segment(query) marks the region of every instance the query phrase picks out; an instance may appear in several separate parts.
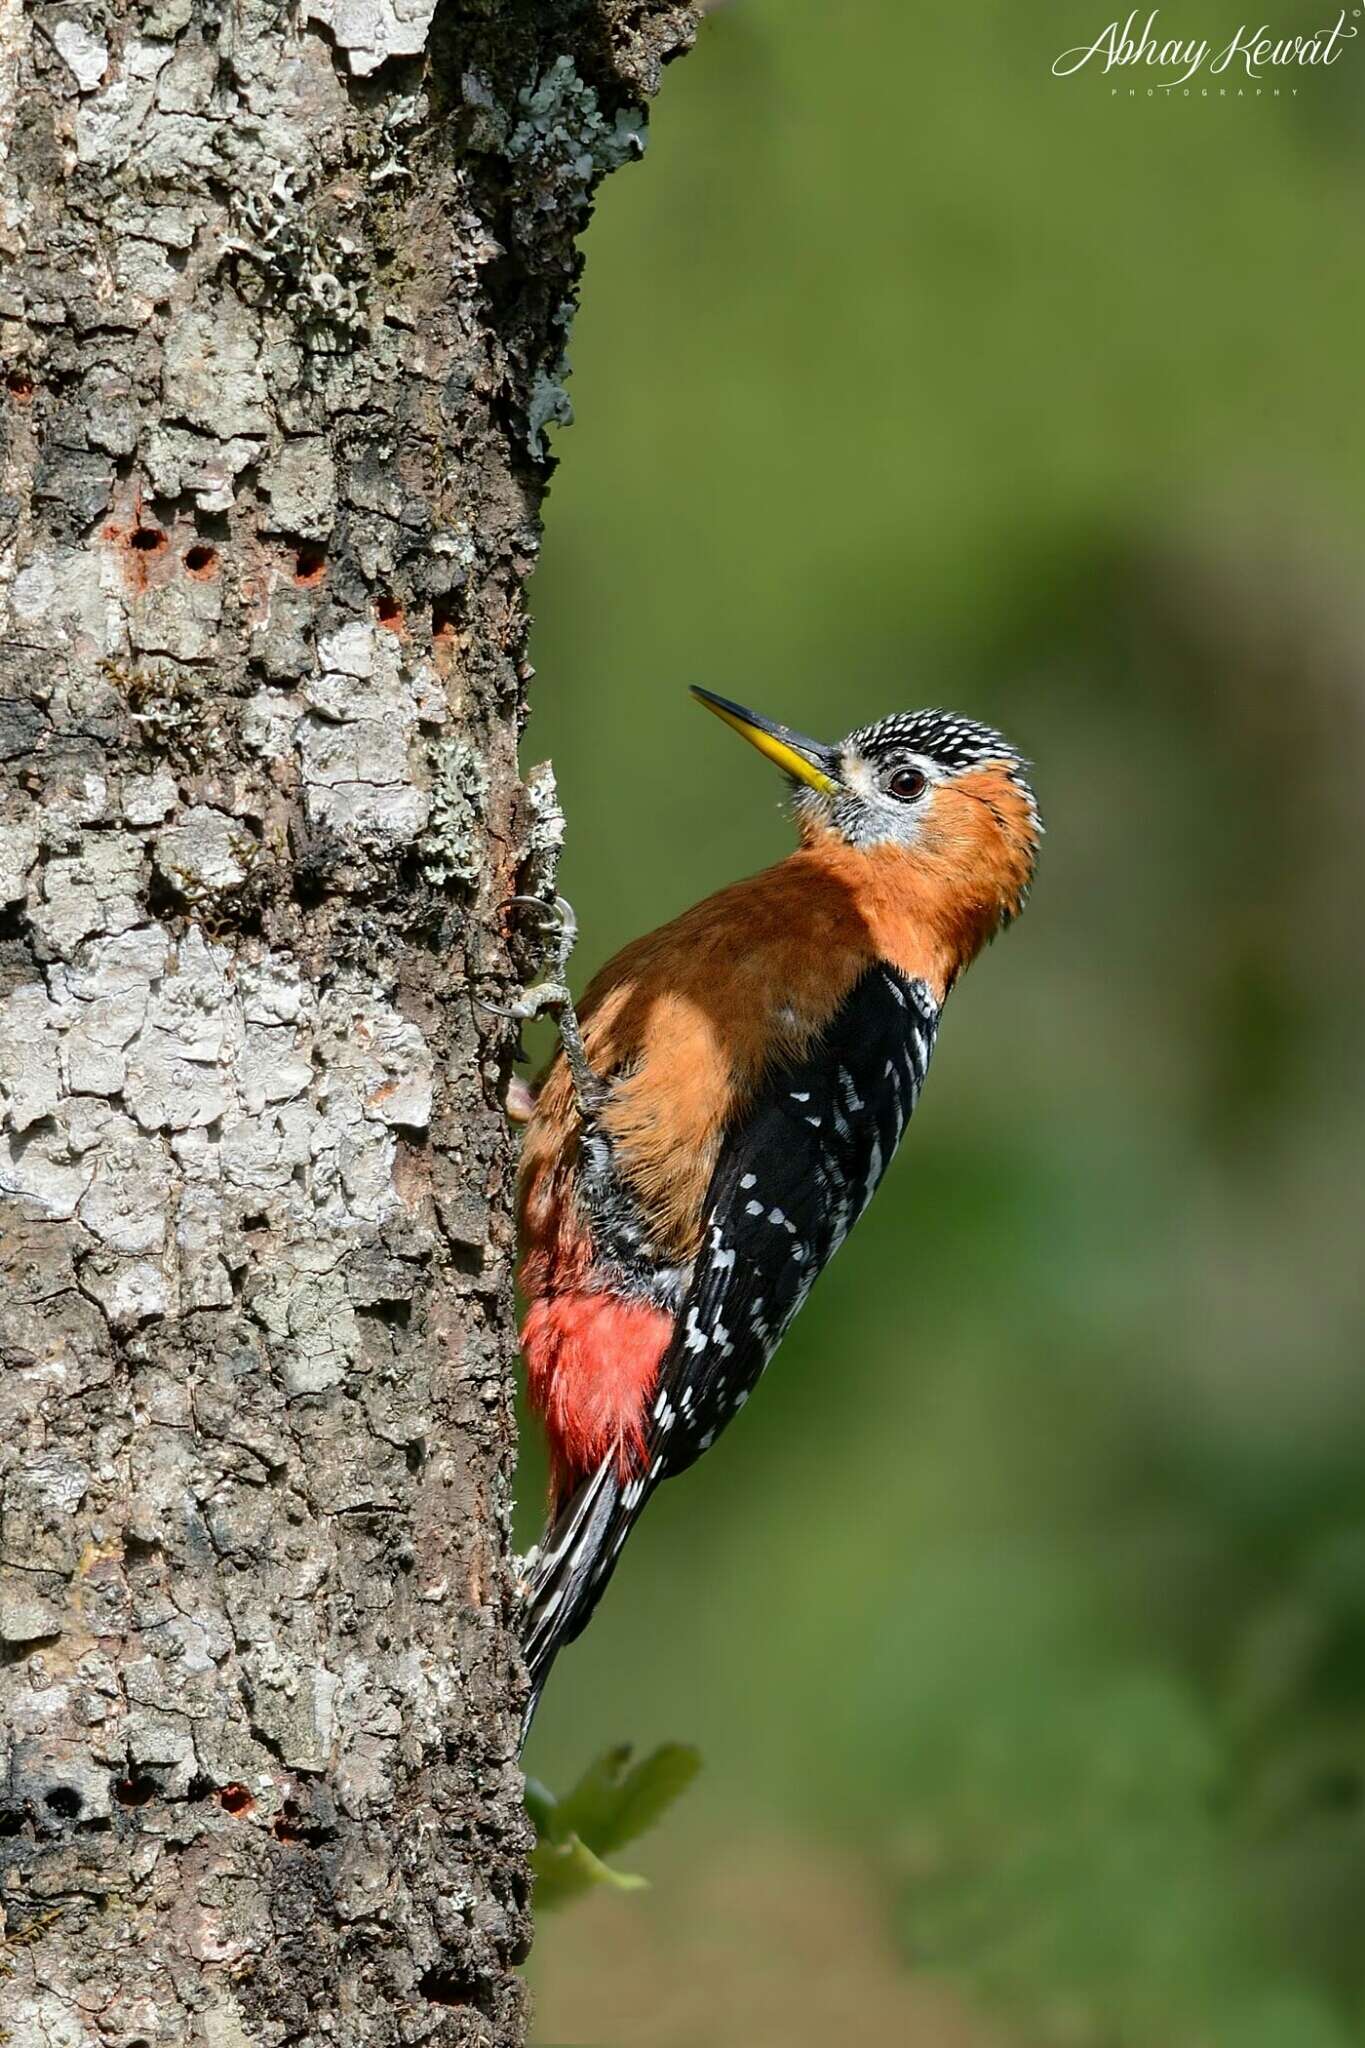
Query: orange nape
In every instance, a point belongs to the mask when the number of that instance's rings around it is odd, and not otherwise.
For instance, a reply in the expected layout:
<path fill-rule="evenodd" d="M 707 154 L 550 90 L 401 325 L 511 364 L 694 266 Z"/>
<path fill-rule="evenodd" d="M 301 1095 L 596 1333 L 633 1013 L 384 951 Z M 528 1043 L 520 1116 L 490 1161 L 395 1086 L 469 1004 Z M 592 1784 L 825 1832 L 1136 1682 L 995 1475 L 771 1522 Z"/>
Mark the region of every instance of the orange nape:
<path fill-rule="evenodd" d="M 647 1301 L 576 1291 L 545 1296 L 532 1303 L 522 1328 L 530 1399 L 544 1421 L 551 1454 L 552 1501 L 557 1510 L 580 1482 L 614 1453 L 622 1481 L 645 1469 L 644 1423 L 664 1352 L 673 1334 L 673 1318 Z"/>

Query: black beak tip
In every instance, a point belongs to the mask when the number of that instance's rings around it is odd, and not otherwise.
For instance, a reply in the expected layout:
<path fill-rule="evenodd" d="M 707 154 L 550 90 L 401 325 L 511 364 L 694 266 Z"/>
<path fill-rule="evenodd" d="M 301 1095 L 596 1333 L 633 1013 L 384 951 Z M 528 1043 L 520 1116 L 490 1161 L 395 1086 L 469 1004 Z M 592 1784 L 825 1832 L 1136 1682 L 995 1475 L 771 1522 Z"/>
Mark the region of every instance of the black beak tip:
<path fill-rule="evenodd" d="M 734 701 L 695 684 L 688 687 L 697 701 L 732 720 L 752 734 L 761 734 L 779 742 L 828 775 L 834 774 L 838 756 L 837 749 L 795 731 L 783 724 L 763 716 Z"/>
<path fill-rule="evenodd" d="M 694 684 L 689 686 L 690 694 L 698 701 L 705 705 L 724 711 L 753 723 L 761 723 L 748 708 L 700 686 Z"/>

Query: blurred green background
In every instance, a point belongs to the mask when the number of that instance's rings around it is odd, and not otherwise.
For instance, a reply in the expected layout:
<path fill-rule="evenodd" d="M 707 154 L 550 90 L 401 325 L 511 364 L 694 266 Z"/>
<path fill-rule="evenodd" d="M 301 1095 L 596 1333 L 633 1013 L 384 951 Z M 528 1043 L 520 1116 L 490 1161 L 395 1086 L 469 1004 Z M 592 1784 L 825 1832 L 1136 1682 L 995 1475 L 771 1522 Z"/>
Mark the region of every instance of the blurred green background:
<path fill-rule="evenodd" d="M 954 995 L 916 1124 L 875 1205 L 800 1317 L 759 1395 L 710 1458 L 651 1507 L 590 1633 L 556 1667 L 528 1762 L 560 1784 L 608 1740 L 696 1740 L 706 1775 L 638 1858 L 655 1887 L 547 1919 L 531 1966 L 543 2040 L 732 2048 L 856 2041 L 1092 2048 L 1334 2048 L 1365 2041 L 1365 1377 L 1362 1373 L 1361 781 L 1365 762 L 1365 433 L 1360 422 L 1365 41 L 1277 98 L 1126 97 L 1132 74 L 1051 77 L 1053 56 L 1106 26 L 1103 6 L 734 0 L 665 81 L 644 166 L 609 182 L 588 238 L 584 303 L 572 336 L 574 428 L 550 497 L 525 760 L 554 756 L 571 827 L 562 881 L 582 920 L 577 981 L 621 943 L 791 844 L 773 772 L 686 700 L 695 679 L 827 738 L 892 709 L 938 702 L 997 722 L 1033 758 L 1049 836 L 1030 911 Z M 1190 0 L 1169 33 L 1231 36 L 1241 7 Z M 527 1449 L 519 1537 L 535 1535 L 543 1467 Z M 1276 34 L 1336 15 L 1284 0 Z"/>

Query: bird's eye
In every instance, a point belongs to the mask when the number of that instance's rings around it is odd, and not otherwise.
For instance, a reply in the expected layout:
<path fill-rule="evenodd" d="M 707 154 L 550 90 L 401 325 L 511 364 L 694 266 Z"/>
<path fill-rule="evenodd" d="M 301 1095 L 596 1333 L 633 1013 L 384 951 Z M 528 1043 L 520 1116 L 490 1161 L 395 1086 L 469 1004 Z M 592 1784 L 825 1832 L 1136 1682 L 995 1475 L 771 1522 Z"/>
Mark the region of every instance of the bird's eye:
<path fill-rule="evenodd" d="M 898 800 L 912 801 L 922 795 L 927 785 L 927 776 L 919 769 L 907 768 L 896 771 L 890 778 L 887 785 L 889 793 Z"/>

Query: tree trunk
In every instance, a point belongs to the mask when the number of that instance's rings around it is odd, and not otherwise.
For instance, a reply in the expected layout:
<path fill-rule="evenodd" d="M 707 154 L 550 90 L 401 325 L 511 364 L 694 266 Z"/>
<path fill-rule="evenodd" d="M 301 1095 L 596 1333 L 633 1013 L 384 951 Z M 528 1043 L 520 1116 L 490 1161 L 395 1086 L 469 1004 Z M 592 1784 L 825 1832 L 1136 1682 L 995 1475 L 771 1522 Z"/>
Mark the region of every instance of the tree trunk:
<path fill-rule="evenodd" d="M 473 1000 L 500 1000 L 533 962 L 510 954 L 501 907 L 517 888 L 551 889 L 558 820 L 548 780 L 520 789 L 514 754 L 526 683 L 524 583 L 536 556 L 547 422 L 566 417 L 563 349 L 592 187 L 641 146 L 641 101 L 692 27 L 684 8 L 631 0 L 521 7 L 502 1 L 306 0 L 296 21 L 272 0 L 94 0 L 78 6 L 0 0 L 0 134 L 8 146 L 0 229 L 5 448 L 0 486 L 0 1064 L 4 1386 L 0 1647 L 10 1749 L 0 1790 L 0 2038 L 31 2048 L 519 2042 L 529 1927 L 507 1545 L 513 1426 L 508 1026 Z"/>

